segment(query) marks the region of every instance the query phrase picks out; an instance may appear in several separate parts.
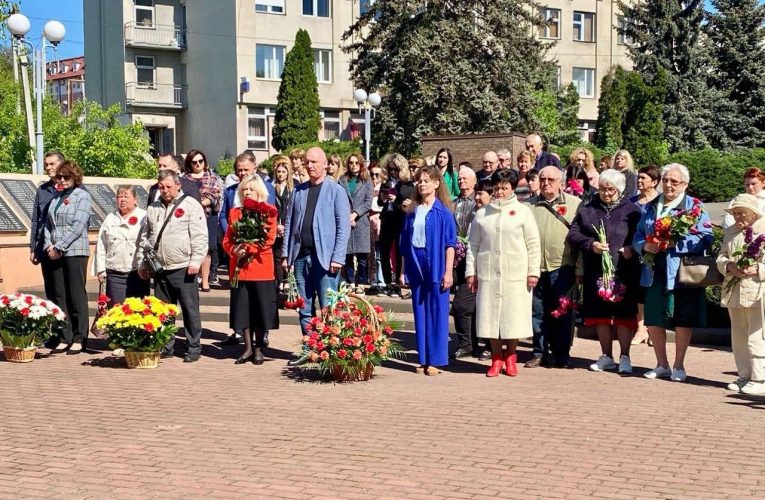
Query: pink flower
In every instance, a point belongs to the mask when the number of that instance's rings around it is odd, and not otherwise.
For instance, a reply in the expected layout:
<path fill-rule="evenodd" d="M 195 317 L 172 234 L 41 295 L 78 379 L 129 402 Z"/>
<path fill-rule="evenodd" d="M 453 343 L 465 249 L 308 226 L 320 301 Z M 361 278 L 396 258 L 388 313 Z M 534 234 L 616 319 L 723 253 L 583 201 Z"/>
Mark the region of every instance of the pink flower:
<path fill-rule="evenodd" d="M 353 359 L 356 360 L 360 360 L 362 357 L 362 352 L 359 350 L 355 350 L 353 354 Z"/>

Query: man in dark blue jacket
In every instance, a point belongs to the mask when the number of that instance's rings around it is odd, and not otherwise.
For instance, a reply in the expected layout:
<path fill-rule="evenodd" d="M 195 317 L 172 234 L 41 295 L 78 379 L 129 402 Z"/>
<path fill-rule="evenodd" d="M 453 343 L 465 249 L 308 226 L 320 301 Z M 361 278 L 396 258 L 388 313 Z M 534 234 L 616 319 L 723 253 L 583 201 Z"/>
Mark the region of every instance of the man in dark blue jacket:
<path fill-rule="evenodd" d="M 547 166 L 555 166 L 561 168 L 560 160 L 557 156 L 544 150 L 543 147 L 543 142 L 541 138 L 538 134 L 532 134 L 526 137 L 525 144 L 526 150 L 533 154 L 535 159 L 535 169 L 538 173 L 543 168 Z"/>
<path fill-rule="evenodd" d="M 50 276 L 51 260 L 43 250 L 44 242 L 43 231 L 48 213 L 48 207 L 56 192 L 55 185 L 55 179 L 57 168 L 66 161 L 62 153 L 55 151 L 51 151 L 44 156 L 44 168 L 49 180 L 40 185 L 36 194 L 31 218 L 30 239 L 30 260 L 34 265 L 41 264 L 43 276 Z M 45 288 L 46 298 L 50 299 L 56 294 L 49 288 L 51 284 L 45 279 Z"/>

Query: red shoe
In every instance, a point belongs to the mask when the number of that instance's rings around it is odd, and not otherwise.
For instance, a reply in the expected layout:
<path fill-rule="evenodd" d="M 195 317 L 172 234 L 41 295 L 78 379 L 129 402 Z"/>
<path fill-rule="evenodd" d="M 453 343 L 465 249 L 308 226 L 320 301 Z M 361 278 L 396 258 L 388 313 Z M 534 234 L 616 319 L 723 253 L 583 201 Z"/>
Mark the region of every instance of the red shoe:
<path fill-rule="evenodd" d="M 492 362 L 491 366 L 487 372 L 486 377 L 497 377 L 501 373 L 502 367 L 504 362 L 500 355 L 492 355 Z"/>
<path fill-rule="evenodd" d="M 512 354 L 507 356 L 504 360 L 506 376 L 507 375 L 512 377 L 517 376 L 518 372 L 516 362 L 517 358 L 517 354 Z"/>

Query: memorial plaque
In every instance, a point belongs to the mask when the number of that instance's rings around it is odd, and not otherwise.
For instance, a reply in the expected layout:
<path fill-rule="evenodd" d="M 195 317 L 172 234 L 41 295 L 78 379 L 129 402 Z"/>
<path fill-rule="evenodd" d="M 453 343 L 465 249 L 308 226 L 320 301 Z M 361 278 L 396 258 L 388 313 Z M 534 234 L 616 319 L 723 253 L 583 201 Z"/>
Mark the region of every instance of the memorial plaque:
<path fill-rule="evenodd" d="M 87 184 L 85 186 L 90 193 L 92 198 L 93 206 L 103 216 L 105 216 L 116 211 L 117 210 L 116 199 L 116 193 L 107 184 Z"/>
<path fill-rule="evenodd" d="M 93 208 L 91 208 L 91 212 L 89 220 L 89 225 L 88 227 L 89 231 L 95 231 L 99 230 L 104 221 L 104 217 L 103 217 Z"/>
<path fill-rule="evenodd" d="M 0 179 L 0 184 L 8 194 L 22 210 L 26 217 L 31 221 L 37 188 L 32 182 L 27 180 L 7 179 Z"/>
<path fill-rule="evenodd" d="M 0 232 L 26 232 L 26 227 L 11 209 L 8 205 L 5 200 L 0 198 Z"/>
<path fill-rule="evenodd" d="M 138 196 L 138 206 L 145 210 L 148 205 L 148 191 L 141 185 L 133 185 L 136 191 Z"/>

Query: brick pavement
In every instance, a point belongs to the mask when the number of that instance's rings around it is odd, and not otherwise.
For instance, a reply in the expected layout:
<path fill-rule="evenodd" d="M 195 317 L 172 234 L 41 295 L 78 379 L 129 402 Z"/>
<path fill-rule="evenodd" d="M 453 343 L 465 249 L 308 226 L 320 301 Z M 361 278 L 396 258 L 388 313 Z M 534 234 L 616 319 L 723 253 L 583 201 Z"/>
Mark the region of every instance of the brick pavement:
<path fill-rule="evenodd" d="M 298 344 L 297 327 L 288 326 L 272 334 L 271 358 L 262 366 L 232 364 L 240 348 L 217 348 L 213 342 L 225 338 L 225 324 L 215 323 L 206 335 L 203 360 L 185 365 L 179 358 L 164 360 L 156 371 L 129 370 L 107 353 L 73 356 L 60 355 L 25 365 L 0 362 L 2 433 L 0 444 L 0 498 L 489 498 L 733 498 L 765 496 L 762 412 L 765 401 L 731 394 L 721 387 L 732 379 L 733 356 L 725 350 L 691 347 L 688 358 L 689 383 L 682 384 L 576 370 L 520 369 L 519 377 L 484 378 L 485 362 L 459 361 L 448 372 L 433 378 L 413 374 L 414 354 L 379 369 L 372 382 L 338 385 L 322 381 L 315 376 L 296 377 L 285 369 L 285 360 Z M 573 352 L 583 363 L 598 356 L 597 342 L 577 339 Z M 654 364 L 650 348 L 638 345 L 632 357 L 639 375 Z M 411 346 L 412 334 L 400 335 Z"/>

